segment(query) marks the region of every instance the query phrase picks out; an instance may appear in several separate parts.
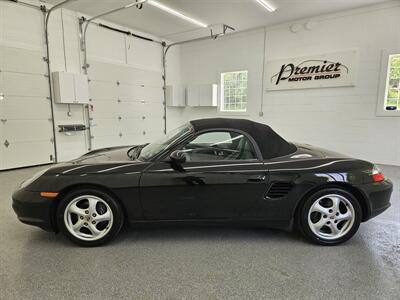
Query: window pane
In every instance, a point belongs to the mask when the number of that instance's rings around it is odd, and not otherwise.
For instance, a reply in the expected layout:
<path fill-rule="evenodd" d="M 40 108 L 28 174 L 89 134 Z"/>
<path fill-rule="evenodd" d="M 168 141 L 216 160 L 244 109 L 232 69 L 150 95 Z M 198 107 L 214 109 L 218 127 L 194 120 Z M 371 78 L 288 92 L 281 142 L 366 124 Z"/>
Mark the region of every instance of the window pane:
<path fill-rule="evenodd" d="M 400 54 L 396 54 L 394 55 L 390 55 L 389 58 L 388 70 L 387 79 L 387 87 L 385 99 L 385 108 L 388 110 L 400 110 Z"/>
<path fill-rule="evenodd" d="M 222 73 L 221 79 L 222 77 L 222 83 L 224 88 L 223 92 L 223 96 L 221 99 L 221 109 L 224 111 L 230 111 L 237 112 L 246 111 L 247 105 L 247 88 L 248 80 L 247 82 L 248 75 L 248 71 L 241 71 L 237 72 Z"/>
<path fill-rule="evenodd" d="M 256 155 L 252 144 L 246 137 L 239 133 L 227 131 L 220 131 L 216 132 L 208 132 L 200 135 L 183 148 L 187 161 L 199 161 L 222 160 L 239 160 L 256 159 Z"/>

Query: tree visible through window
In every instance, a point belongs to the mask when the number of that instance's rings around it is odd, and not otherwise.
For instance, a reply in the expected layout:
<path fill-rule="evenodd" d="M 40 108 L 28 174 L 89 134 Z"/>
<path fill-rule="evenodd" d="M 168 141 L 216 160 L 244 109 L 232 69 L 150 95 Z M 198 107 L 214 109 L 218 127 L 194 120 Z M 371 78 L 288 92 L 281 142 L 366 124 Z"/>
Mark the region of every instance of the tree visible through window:
<path fill-rule="evenodd" d="M 248 71 L 240 71 L 236 72 L 229 72 L 221 74 L 221 111 L 234 112 L 246 112 L 247 108 L 247 95 L 248 75 Z"/>
<path fill-rule="evenodd" d="M 388 68 L 386 88 L 385 97 L 385 110 L 400 110 L 400 54 L 394 54 L 389 56 Z"/>

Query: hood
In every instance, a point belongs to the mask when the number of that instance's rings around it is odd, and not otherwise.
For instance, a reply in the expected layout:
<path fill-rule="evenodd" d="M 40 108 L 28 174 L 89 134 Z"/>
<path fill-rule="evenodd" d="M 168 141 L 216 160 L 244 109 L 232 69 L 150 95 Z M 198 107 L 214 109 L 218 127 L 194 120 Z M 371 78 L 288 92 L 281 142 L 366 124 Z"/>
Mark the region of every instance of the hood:
<path fill-rule="evenodd" d="M 131 162 L 132 160 L 127 154 L 128 150 L 136 146 L 119 146 L 117 147 L 110 147 L 99 149 L 89 152 L 82 156 L 70 162 L 80 164 L 90 164 L 110 162 Z"/>
<path fill-rule="evenodd" d="M 112 147 L 95 150 L 88 153 L 74 160 L 64 163 L 58 164 L 47 171 L 48 174 L 73 175 L 96 173 L 110 174 L 117 172 L 134 172 L 142 170 L 148 163 L 136 160 L 132 160 L 127 154 L 128 150 L 135 146 L 120 146 L 118 147 Z"/>

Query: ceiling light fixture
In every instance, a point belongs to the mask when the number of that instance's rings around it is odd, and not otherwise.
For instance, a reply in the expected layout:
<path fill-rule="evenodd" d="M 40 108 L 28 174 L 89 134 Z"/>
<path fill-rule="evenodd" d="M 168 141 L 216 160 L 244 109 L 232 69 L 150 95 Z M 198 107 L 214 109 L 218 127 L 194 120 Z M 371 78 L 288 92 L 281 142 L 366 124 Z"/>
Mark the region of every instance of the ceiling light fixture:
<path fill-rule="evenodd" d="M 277 9 L 264 0 L 255 0 L 260 4 L 266 9 L 270 12 L 273 12 Z"/>
<path fill-rule="evenodd" d="M 192 23 L 204 28 L 207 28 L 208 26 L 208 25 L 195 19 L 189 17 L 177 11 L 162 4 L 158 2 L 153 0 L 149 0 L 147 3 L 150 5 L 151 5 L 167 12 L 171 14 L 181 18 Z"/>

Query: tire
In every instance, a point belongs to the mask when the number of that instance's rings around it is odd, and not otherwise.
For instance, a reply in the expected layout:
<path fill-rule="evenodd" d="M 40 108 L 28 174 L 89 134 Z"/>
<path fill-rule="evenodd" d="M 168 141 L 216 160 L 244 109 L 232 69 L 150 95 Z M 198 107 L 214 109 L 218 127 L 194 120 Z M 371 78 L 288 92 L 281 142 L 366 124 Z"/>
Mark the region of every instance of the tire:
<path fill-rule="evenodd" d="M 340 244 L 350 239 L 357 231 L 360 225 L 362 217 L 362 209 L 357 199 L 349 192 L 340 188 L 328 188 L 319 191 L 307 198 L 302 204 L 298 211 L 296 218 L 297 224 L 301 233 L 310 241 L 317 244 L 327 246 L 331 246 Z"/>
<path fill-rule="evenodd" d="M 81 246 L 92 247 L 104 245 L 115 237 L 119 232 L 124 222 L 124 214 L 118 202 L 109 194 L 100 190 L 94 189 L 79 189 L 68 193 L 61 200 L 57 209 L 57 223 L 60 230 L 68 239 Z"/>

